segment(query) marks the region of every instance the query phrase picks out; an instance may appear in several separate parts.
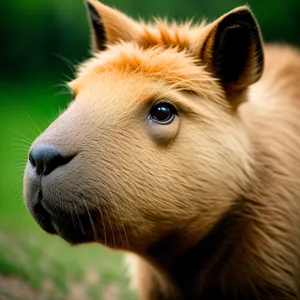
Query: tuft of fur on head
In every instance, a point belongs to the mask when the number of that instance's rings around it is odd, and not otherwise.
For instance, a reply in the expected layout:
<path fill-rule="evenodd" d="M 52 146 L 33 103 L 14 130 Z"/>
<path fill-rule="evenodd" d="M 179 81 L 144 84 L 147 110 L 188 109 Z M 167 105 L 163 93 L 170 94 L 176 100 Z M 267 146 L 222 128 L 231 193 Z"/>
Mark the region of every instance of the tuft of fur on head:
<path fill-rule="evenodd" d="M 93 73 L 101 73 L 106 72 L 111 73 L 118 72 L 125 76 L 134 74 L 143 76 L 151 81 L 155 81 L 169 87 L 170 90 L 188 92 L 219 103 L 227 107 L 229 103 L 224 99 L 222 90 L 218 84 L 216 78 L 211 77 L 209 73 L 205 70 L 205 66 L 200 66 L 200 60 L 193 56 L 186 50 L 179 51 L 178 47 L 166 49 L 158 45 L 144 49 L 134 43 L 129 43 L 121 42 L 116 45 L 110 46 L 105 52 L 95 53 L 93 58 L 78 66 L 78 77 Z"/>

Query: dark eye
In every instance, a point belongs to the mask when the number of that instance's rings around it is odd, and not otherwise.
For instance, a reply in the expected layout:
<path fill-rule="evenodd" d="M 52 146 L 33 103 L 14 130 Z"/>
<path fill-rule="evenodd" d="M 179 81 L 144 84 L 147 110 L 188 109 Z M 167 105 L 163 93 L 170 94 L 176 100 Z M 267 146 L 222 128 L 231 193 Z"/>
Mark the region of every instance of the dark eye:
<path fill-rule="evenodd" d="M 159 102 L 153 106 L 150 112 L 150 118 L 156 122 L 164 125 L 169 124 L 174 120 L 175 116 L 177 113 L 176 108 L 171 104 L 167 102 Z"/>

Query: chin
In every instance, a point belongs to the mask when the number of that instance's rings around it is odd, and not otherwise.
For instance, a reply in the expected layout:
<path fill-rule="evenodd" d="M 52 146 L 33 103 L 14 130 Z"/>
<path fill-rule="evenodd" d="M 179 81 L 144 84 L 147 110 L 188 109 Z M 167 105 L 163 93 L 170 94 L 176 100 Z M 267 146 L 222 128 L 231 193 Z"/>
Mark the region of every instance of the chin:
<path fill-rule="evenodd" d="M 57 207 L 49 207 L 44 204 L 44 202 L 47 202 L 47 199 L 40 199 L 36 201 L 34 205 L 26 204 L 31 214 L 39 226 L 46 232 L 50 234 L 59 236 L 69 243 L 73 245 L 83 244 L 85 243 L 102 242 L 101 233 L 97 229 L 96 214 L 92 211 L 88 213 L 84 214 L 76 214 L 69 211 L 68 213 L 61 208 Z M 27 204 L 32 202 L 27 201 L 26 200 Z"/>
<path fill-rule="evenodd" d="M 24 196 L 26 205 L 32 216 L 39 226 L 46 232 L 53 235 L 58 235 L 70 244 L 74 245 L 86 243 L 100 242 L 103 240 L 102 227 L 98 225 L 101 219 L 101 215 L 99 211 L 94 210 L 77 206 L 75 201 L 66 195 L 60 195 L 60 199 L 56 197 L 55 185 L 51 184 L 51 178 L 48 180 L 44 180 L 31 171 L 31 166 L 27 166 L 25 173 L 24 186 Z"/>

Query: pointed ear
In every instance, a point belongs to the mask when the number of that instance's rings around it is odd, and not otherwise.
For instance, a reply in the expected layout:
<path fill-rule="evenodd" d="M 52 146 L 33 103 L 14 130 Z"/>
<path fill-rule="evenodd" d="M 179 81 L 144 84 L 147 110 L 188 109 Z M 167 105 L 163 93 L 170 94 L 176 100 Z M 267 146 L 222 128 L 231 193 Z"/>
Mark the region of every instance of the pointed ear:
<path fill-rule="evenodd" d="M 264 60 L 261 34 L 256 20 L 251 11 L 248 7 L 244 6 L 231 11 L 214 22 L 209 25 L 207 35 L 201 49 L 200 54 L 201 58 L 207 66 L 209 71 L 216 77 L 220 79 L 222 85 L 227 93 L 234 93 L 242 91 L 255 82 L 261 77 L 263 70 Z"/>
<path fill-rule="evenodd" d="M 107 45 L 116 43 L 120 41 L 131 41 L 138 38 L 140 33 L 140 28 L 139 24 L 124 14 L 117 10 L 109 7 L 95 0 L 86 0 L 86 4 L 87 8 L 90 18 L 90 22 L 92 30 L 92 40 L 93 50 L 104 50 Z"/>

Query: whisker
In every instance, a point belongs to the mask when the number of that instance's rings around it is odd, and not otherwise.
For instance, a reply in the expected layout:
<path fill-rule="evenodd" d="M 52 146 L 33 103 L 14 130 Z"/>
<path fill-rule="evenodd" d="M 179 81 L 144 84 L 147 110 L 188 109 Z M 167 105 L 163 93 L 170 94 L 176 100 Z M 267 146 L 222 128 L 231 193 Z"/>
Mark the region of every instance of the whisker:
<path fill-rule="evenodd" d="M 76 206 L 75 204 L 74 207 L 78 221 L 83 235 L 85 236 L 85 231 L 82 225 L 82 223 L 79 216 Z"/>
<path fill-rule="evenodd" d="M 124 223 L 124 221 L 122 220 L 120 212 L 119 207 L 116 202 L 115 199 L 115 198 L 112 194 L 108 186 L 105 184 L 111 196 L 113 203 L 113 204 L 116 209 L 116 215 L 117 215 L 120 222 L 125 235 L 127 245 L 130 250 L 130 245 L 127 234 Z M 119 189 L 119 186 L 114 178 L 109 174 L 106 175 L 114 182 L 115 186 L 117 186 Z M 120 232 L 119 228 L 118 226 L 118 231 Z M 122 243 L 123 245 L 123 241 L 121 238 Z M 116 216 L 115 217 L 116 219 Z"/>
<path fill-rule="evenodd" d="M 30 147 L 25 145 L 21 146 L 21 145 L 12 144 L 10 145 L 14 148 L 10 150 L 14 153 L 21 153 L 23 157 L 24 156 L 28 156 L 27 155 L 29 151 Z"/>
<path fill-rule="evenodd" d="M 97 196 L 93 190 L 91 190 L 92 193 L 94 197 L 94 200 L 97 204 L 98 212 L 100 213 L 101 217 L 101 219 L 104 231 L 103 233 L 104 235 L 104 245 L 106 246 L 108 245 L 107 240 L 108 242 L 107 235 L 107 231 L 105 223 L 106 223 L 104 218 L 103 211 L 100 206 L 98 200 L 97 202 L 98 197 Z M 113 235 L 113 232 L 112 228 L 111 226 L 112 234 Z M 113 237 L 113 241 L 114 239 L 114 235 Z M 115 244 L 115 241 L 114 242 Z"/>
<path fill-rule="evenodd" d="M 105 212 L 107 216 L 108 221 L 110 225 L 112 236 L 114 244 L 115 248 L 116 246 L 116 242 L 114 234 L 114 232 L 111 222 L 110 217 L 107 211 L 105 209 Z"/>
<path fill-rule="evenodd" d="M 138 213 L 138 210 L 133 200 L 128 197 L 124 191 L 120 186 L 120 185 L 116 179 L 111 175 L 106 174 L 108 175 L 106 176 L 110 176 L 110 178 L 114 183 L 114 184 L 123 195 L 126 200 L 130 203 L 132 208 Z M 133 232 L 136 237 L 137 239 L 138 237 L 137 233 L 134 227 L 129 221 L 128 224 L 131 228 Z M 126 236 L 127 240 L 129 240 L 128 239 L 126 231 L 124 227 L 124 232 Z M 128 245 L 130 249 L 130 246 L 129 241 L 128 241 Z M 124 216 L 126 217 L 125 213 Z M 138 191 L 137 192 L 138 194 Z"/>
<path fill-rule="evenodd" d="M 26 146 L 24 145 L 28 146 L 26 145 L 30 146 L 32 143 L 32 141 L 24 140 L 26 139 L 16 138 L 12 138 L 12 141 L 16 141 L 24 143 L 19 145 Z"/>
<path fill-rule="evenodd" d="M 119 226 L 118 222 L 117 221 L 117 216 L 120 222 L 123 226 L 124 229 L 124 225 L 121 219 L 117 203 L 116 202 L 114 197 L 109 188 L 105 182 L 102 183 L 105 185 L 105 186 L 109 194 L 111 200 L 113 204 L 117 211 L 116 214 L 113 214 L 114 216 L 115 221 L 117 226 L 117 228 L 121 241 L 121 242 L 123 246 L 123 241 Z"/>
<path fill-rule="evenodd" d="M 71 220 L 74 228 L 76 228 L 76 225 L 75 227 L 76 224 L 75 225 L 73 214 L 71 208 L 70 210 Z"/>
<path fill-rule="evenodd" d="M 55 91 L 54 96 L 71 95 L 69 91 L 65 90 L 61 90 L 56 92 Z"/>
<path fill-rule="evenodd" d="M 33 141 L 29 140 L 27 136 L 11 128 L 10 130 L 16 134 L 17 134 L 25 139 L 25 141 L 26 141 L 31 144 L 32 142 Z"/>
<path fill-rule="evenodd" d="M 107 239 L 105 223 L 103 216 L 103 214 L 101 209 L 99 206 L 99 211 L 101 215 L 102 225 L 103 223 L 104 235 L 104 245 L 107 246 Z"/>
<path fill-rule="evenodd" d="M 56 56 L 58 58 L 66 64 L 69 69 L 72 73 L 73 76 L 76 75 L 74 74 L 76 70 L 75 69 L 74 65 L 75 65 L 71 60 L 57 53 L 52 53 L 52 55 Z"/>
<path fill-rule="evenodd" d="M 39 128 L 37 124 L 28 113 L 25 112 L 25 113 L 27 116 L 32 122 L 37 129 L 40 135 L 42 133 L 40 128 Z"/>
<path fill-rule="evenodd" d="M 89 217 L 90 223 L 92 228 L 95 241 L 99 240 L 98 239 L 97 234 L 94 223 L 91 216 L 86 202 L 84 198 L 82 198 L 84 204 L 86 208 L 87 213 Z"/>

